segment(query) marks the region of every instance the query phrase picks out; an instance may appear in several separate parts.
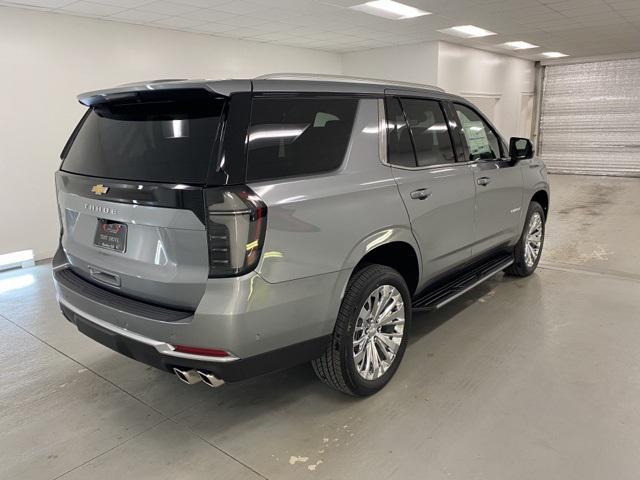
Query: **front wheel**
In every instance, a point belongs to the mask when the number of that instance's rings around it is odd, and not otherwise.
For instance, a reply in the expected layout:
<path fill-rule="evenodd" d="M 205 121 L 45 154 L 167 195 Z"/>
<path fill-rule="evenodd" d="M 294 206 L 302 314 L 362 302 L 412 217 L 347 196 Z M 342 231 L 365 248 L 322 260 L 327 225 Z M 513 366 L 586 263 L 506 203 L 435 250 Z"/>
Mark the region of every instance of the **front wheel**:
<path fill-rule="evenodd" d="M 514 255 L 514 263 L 503 271 L 509 275 L 524 277 L 531 275 L 535 270 L 539 262 L 541 255 L 544 242 L 545 226 L 545 214 L 543 209 L 539 203 L 535 202 L 531 202 L 529 206 L 523 232 L 515 248 Z"/>
<path fill-rule="evenodd" d="M 373 394 L 383 388 L 390 380 L 397 370 L 407 345 L 407 332 L 411 319 L 411 302 L 409 290 L 402 276 L 394 269 L 381 265 L 369 265 L 355 272 L 348 284 L 339 312 L 332 339 L 323 355 L 312 362 L 315 372 L 322 381 L 336 390 L 355 396 L 364 396 Z"/>

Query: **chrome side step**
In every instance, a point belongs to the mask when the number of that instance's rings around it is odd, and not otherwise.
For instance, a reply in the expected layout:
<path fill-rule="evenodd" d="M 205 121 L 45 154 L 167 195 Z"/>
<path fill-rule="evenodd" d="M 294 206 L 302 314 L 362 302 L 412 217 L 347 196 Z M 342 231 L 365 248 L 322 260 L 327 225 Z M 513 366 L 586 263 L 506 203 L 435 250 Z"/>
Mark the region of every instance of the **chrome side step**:
<path fill-rule="evenodd" d="M 414 309 L 427 310 L 435 310 L 440 308 L 457 298 L 511 265 L 515 261 L 511 255 L 499 256 L 464 273 L 447 283 L 433 289 L 429 289 L 423 294 L 413 299 L 412 305 Z"/>

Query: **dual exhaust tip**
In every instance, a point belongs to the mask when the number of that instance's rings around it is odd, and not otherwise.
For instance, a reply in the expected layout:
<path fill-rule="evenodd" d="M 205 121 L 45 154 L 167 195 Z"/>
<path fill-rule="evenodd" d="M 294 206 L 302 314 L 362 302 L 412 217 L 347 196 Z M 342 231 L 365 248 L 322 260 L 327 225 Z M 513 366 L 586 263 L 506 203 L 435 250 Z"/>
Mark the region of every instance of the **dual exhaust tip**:
<path fill-rule="evenodd" d="M 213 373 L 191 369 L 187 370 L 186 369 L 174 368 L 174 372 L 178 378 L 178 379 L 187 384 L 192 385 L 201 381 L 211 387 L 215 388 L 225 384 L 224 380 L 217 378 Z"/>

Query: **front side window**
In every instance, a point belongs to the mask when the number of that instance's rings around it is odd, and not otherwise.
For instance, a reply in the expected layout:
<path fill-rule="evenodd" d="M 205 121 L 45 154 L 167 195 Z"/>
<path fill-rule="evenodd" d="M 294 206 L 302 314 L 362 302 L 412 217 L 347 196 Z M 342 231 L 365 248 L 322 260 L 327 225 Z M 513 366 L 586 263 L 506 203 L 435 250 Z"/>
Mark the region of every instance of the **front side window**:
<path fill-rule="evenodd" d="M 248 181 L 260 181 L 270 179 L 314 174 L 338 169 L 343 162 L 350 139 L 359 100 L 352 98 L 271 98 L 266 97 L 253 99 L 251 122 L 249 133 L 247 175 Z"/>
<path fill-rule="evenodd" d="M 415 148 L 417 163 L 419 167 L 437 165 L 456 162 L 447 125 L 439 102 L 433 100 L 407 99 L 403 98 L 401 102 L 410 128 Z"/>
<path fill-rule="evenodd" d="M 461 124 L 464 137 L 468 147 L 471 161 L 482 159 L 496 159 L 501 157 L 498 137 L 476 112 L 466 106 L 459 104 L 453 104 Z"/>

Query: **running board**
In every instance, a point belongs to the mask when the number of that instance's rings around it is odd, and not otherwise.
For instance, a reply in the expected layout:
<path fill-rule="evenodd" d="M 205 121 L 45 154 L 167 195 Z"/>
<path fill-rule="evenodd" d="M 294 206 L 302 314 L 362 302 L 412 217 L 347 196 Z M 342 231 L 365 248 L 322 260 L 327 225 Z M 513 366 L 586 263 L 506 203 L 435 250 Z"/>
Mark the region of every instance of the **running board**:
<path fill-rule="evenodd" d="M 504 269 L 511 265 L 515 261 L 511 255 L 507 255 L 494 258 L 464 273 L 447 283 L 434 289 L 429 289 L 421 295 L 413 299 L 412 305 L 414 309 L 427 310 L 435 310 L 440 308 L 452 301 Z"/>

